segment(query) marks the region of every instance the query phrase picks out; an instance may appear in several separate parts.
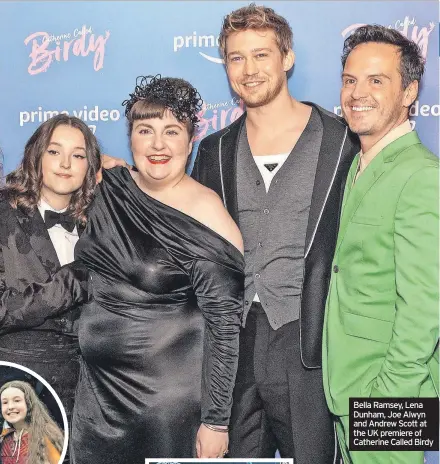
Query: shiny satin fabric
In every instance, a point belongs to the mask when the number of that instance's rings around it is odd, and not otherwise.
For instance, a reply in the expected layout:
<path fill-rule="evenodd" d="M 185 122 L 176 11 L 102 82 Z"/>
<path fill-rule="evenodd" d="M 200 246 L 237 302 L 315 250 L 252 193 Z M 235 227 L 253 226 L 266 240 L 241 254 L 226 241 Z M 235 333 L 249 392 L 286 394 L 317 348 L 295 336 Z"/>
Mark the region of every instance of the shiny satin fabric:
<path fill-rule="evenodd" d="M 85 231 L 77 245 L 76 256 L 90 269 L 93 300 L 82 312 L 79 323 L 79 340 L 83 357 L 74 413 L 71 443 L 72 459 L 74 464 L 143 463 L 146 457 L 191 457 L 195 455 L 195 436 L 201 421 L 213 424 L 228 424 L 237 364 L 239 332 L 243 292 L 243 257 L 233 245 L 196 220 L 148 196 L 139 189 L 126 168 L 115 168 L 105 173 Z"/>

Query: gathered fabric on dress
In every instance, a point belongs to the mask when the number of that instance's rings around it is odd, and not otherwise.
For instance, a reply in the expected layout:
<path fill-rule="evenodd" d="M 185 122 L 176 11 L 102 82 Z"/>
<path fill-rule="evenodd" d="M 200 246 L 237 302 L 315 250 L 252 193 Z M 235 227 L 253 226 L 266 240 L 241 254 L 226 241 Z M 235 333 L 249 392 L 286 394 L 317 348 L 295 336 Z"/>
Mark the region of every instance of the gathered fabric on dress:
<path fill-rule="evenodd" d="M 126 168 L 115 168 L 105 172 L 85 230 L 76 246 L 76 255 L 90 270 L 92 301 L 83 309 L 79 322 L 79 338 L 82 360 L 72 425 L 71 456 L 73 464 L 106 463 L 143 464 L 146 457 L 195 457 L 195 437 L 201 421 L 219 425 L 228 424 L 238 356 L 238 337 L 242 309 L 244 260 L 239 250 L 218 234 L 193 218 L 154 199 L 141 191 Z"/>

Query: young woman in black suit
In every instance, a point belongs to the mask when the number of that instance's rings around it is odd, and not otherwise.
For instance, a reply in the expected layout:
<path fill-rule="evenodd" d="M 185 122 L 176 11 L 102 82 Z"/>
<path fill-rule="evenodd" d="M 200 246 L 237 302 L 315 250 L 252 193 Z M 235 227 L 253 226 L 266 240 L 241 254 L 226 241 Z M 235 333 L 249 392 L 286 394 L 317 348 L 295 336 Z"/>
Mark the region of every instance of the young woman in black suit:
<path fill-rule="evenodd" d="M 6 176 L 6 185 L 0 191 L 0 361 L 9 361 L 28 367 L 47 380 L 60 397 L 69 417 L 72 411 L 74 394 L 78 376 L 78 342 L 73 330 L 75 311 L 45 320 L 44 313 L 57 314 L 85 299 L 85 287 L 79 283 L 86 282 L 86 272 L 76 265 L 69 265 L 73 260 L 74 247 L 80 233 L 85 226 L 87 210 L 92 200 L 100 164 L 100 151 L 96 139 L 85 123 L 78 118 L 60 114 L 44 122 L 29 139 L 25 147 L 23 158 L 18 168 Z M 72 287 L 69 297 L 61 291 L 67 281 Z"/>

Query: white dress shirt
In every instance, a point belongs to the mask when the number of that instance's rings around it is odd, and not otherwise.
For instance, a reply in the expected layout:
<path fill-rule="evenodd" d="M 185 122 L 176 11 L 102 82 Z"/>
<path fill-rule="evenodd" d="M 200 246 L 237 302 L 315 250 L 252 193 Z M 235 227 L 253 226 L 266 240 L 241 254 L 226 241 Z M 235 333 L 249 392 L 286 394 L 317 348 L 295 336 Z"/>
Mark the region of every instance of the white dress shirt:
<path fill-rule="evenodd" d="M 57 224 L 49 229 L 48 230 L 49 236 L 53 244 L 61 266 L 70 263 L 74 261 L 74 248 L 79 238 L 76 225 L 72 232 L 70 232 L 63 228 L 60 224 Z M 60 210 L 56 210 L 41 198 L 38 208 L 41 215 L 44 221 L 44 214 L 47 209 L 59 213 L 65 212 L 67 208 Z"/>
<path fill-rule="evenodd" d="M 403 123 L 396 127 L 386 134 L 370 148 L 367 152 L 363 153 L 361 149 L 359 156 L 359 160 L 356 174 L 353 180 L 353 184 L 358 178 L 366 168 L 372 160 L 378 154 L 387 146 L 399 138 L 411 132 L 412 131 L 412 127 L 408 119 L 403 122 Z"/>

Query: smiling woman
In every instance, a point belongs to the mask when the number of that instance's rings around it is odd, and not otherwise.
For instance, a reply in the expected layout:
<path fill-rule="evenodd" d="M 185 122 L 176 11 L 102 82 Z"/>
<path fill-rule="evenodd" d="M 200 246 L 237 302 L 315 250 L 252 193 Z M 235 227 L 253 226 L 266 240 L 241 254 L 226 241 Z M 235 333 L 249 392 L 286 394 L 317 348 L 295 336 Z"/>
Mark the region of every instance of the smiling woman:
<path fill-rule="evenodd" d="M 0 389 L 1 413 L 3 419 L 7 421 L 9 427 L 4 429 L 0 437 L 1 457 L 2 464 L 58 464 L 63 446 L 64 440 L 63 434 L 57 425 L 50 416 L 44 404 L 38 397 L 31 385 L 24 381 L 16 380 L 5 383 Z"/>
<path fill-rule="evenodd" d="M 72 462 L 76 464 L 125 464 L 129 455 L 129 462 L 142 462 L 149 457 L 183 458 L 188 457 L 222 457 L 227 450 L 232 391 L 236 374 L 243 285 L 243 247 L 240 233 L 217 195 L 185 174 L 201 100 L 196 90 L 183 79 L 155 77 L 138 78 L 135 90 L 125 102 L 130 140 L 136 171 L 118 167 L 105 172 L 86 229 L 77 245 L 76 255 L 91 272 L 93 301 L 81 314 L 79 322 L 80 346 L 84 361 L 76 399 L 71 442 Z"/>
<path fill-rule="evenodd" d="M 96 175 L 100 165 L 100 153 L 96 139 L 82 120 L 62 114 L 56 116 L 41 124 L 26 143 L 23 159 L 17 169 L 7 176 L 5 185 L 0 194 L 0 360 L 19 364 L 31 369 L 48 381 L 58 393 L 69 417 L 73 407 L 74 392 L 79 372 L 77 339 L 74 335 L 74 313 L 61 317 L 61 312 L 84 301 L 86 293 L 80 281 L 87 281 L 86 271 L 68 266 L 74 259 L 74 248 L 85 222 L 96 184 Z M 53 319 L 45 321 L 45 312 L 48 306 Z M 62 291 L 68 287 L 72 294 L 67 298 Z M 74 294 L 81 298 L 74 302 Z"/>
<path fill-rule="evenodd" d="M 96 185 L 96 174 L 100 166 L 100 156 L 98 143 L 88 127 L 83 121 L 75 117 L 59 114 L 40 125 L 28 141 L 25 148 L 23 160 L 16 170 L 12 172 L 7 176 L 4 194 L 14 208 L 21 208 L 28 213 L 32 212 L 39 202 L 41 197 L 46 194 L 50 197 L 49 201 L 55 201 L 52 207 L 56 209 L 67 208 L 74 218 L 84 224 L 86 220 L 85 213 L 91 202 L 94 189 Z"/>
<path fill-rule="evenodd" d="M 185 169 L 192 148 L 192 144 L 186 127 L 175 118 L 170 110 L 166 110 L 161 118 L 157 118 L 146 120 L 134 121 L 131 139 L 131 145 L 134 161 L 139 171 L 139 175 L 136 176 L 137 184 L 148 190 L 149 183 L 157 184 L 159 182 L 174 183 L 178 181 Z M 146 184 L 143 179 L 147 177 Z"/>
<path fill-rule="evenodd" d="M 67 207 L 73 192 L 77 191 L 82 185 L 88 169 L 88 163 L 86 153 L 85 139 L 82 133 L 79 129 L 65 125 L 59 125 L 53 132 L 48 148 L 43 154 L 41 163 L 42 181 L 41 196 L 50 204 L 57 209 L 62 209 Z"/>

